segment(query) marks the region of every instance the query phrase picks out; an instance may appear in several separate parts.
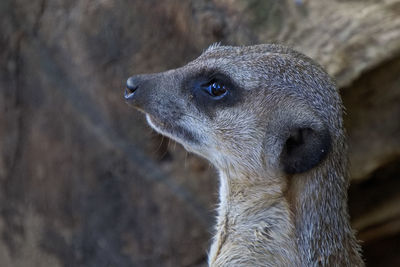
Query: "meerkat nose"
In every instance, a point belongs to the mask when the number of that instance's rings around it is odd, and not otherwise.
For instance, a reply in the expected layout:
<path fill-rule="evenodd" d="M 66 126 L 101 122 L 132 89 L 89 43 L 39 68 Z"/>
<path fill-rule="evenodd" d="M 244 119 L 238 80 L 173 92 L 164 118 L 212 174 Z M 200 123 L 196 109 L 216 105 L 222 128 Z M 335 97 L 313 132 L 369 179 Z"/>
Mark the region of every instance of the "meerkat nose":
<path fill-rule="evenodd" d="M 127 80 L 126 87 L 124 95 L 124 98 L 127 100 L 132 99 L 136 90 L 137 90 L 139 86 L 137 80 L 136 81 L 135 77 L 131 77 Z"/>

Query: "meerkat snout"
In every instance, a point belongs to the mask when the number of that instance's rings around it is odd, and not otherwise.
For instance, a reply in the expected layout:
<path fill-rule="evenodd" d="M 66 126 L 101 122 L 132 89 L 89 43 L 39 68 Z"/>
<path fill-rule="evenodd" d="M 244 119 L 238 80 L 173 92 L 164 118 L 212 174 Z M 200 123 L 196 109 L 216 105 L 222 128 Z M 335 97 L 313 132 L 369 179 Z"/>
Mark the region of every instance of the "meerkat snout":
<path fill-rule="evenodd" d="M 139 81 L 134 77 L 132 77 L 128 79 L 126 83 L 126 88 L 124 93 L 124 97 L 127 101 L 133 98 L 135 92 L 139 87 Z"/>

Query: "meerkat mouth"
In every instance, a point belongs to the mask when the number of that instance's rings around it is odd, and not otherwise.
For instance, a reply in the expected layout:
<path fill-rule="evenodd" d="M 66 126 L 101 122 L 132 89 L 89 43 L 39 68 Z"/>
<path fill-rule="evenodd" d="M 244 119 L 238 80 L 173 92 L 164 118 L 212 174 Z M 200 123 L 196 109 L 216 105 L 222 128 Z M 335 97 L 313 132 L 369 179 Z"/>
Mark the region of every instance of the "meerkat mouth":
<path fill-rule="evenodd" d="M 160 133 L 165 134 L 164 131 L 168 129 L 165 128 L 170 128 L 166 126 L 166 124 L 160 121 L 153 116 L 148 113 L 146 113 L 146 120 L 149 125 L 155 130 Z"/>
<path fill-rule="evenodd" d="M 147 113 L 146 114 L 146 119 L 149 125 L 155 130 L 161 134 L 162 134 L 184 145 L 184 144 L 188 143 L 195 144 L 199 144 L 200 140 L 197 135 L 193 132 L 180 125 L 175 122 L 171 123 L 166 123 Z"/>

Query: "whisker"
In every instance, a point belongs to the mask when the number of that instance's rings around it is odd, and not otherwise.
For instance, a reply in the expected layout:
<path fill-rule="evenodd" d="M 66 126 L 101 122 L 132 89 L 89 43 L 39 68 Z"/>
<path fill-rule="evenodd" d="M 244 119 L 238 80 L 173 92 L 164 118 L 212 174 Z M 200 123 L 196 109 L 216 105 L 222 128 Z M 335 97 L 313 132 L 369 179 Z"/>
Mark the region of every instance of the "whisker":
<path fill-rule="evenodd" d="M 155 151 L 155 153 L 159 152 L 159 151 L 161 148 L 162 144 L 164 140 L 164 135 L 161 135 L 161 140 L 158 146 Z"/>
<path fill-rule="evenodd" d="M 161 154 L 161 159 L 163 159 L 167 154 L 169 149 L 168 145 L 169 147 L 168 143 L 164 151 L 163 152 L 162 156 Z M 163 137 L 163 142 L 164 140 L 164 135 Z"/>
<path fill-rule="evenodd" d="M 187 166 L 187 160 L 188 152 L 185 150 L 184 164 L 184 167 L 186 170 Z"/>

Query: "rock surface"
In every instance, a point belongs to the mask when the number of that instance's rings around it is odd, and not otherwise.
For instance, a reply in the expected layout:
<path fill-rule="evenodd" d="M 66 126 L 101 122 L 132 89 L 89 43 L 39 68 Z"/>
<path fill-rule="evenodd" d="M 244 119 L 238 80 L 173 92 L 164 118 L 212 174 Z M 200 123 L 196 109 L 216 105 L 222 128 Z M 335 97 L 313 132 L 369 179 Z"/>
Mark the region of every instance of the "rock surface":
<path fill-rule="evenodd" d="M 337 80 L 347 111 L 345 121 L 349 136 L 352 185 L 349 193 L 352 218 L 362 240 L 368 266 L 400 266 L 400 193 L 399 189 L 400 156 L 400 0 L 374 1 L 315 1 L 231 0 L 185 1 L 63 0 L 47 1 L 3 0 L 0 5 L 0 238 L 0 266 L 201 266 L 205 264 L 217 192 L 217 181 L 214 169 L 205 161 L 187 153 L 178 145 L 157 135 L 146 126 L 142 115 L 126 106 L 121 96 L 125 81 L 131 74 L 161 71 L 179 66 L 194 58 L 213 42 L 240 45 L 277 42 L 290 45 L 317 60 Z"/>

